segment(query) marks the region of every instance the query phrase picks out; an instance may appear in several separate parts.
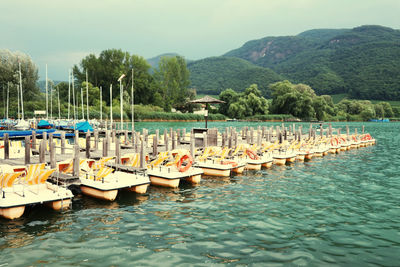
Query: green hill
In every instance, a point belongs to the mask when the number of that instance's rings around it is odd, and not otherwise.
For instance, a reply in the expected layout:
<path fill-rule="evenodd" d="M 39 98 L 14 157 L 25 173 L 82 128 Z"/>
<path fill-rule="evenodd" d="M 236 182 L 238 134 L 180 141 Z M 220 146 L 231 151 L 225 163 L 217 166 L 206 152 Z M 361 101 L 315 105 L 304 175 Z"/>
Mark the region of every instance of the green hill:
<path fill-rule="evenodd" d="M 188 63 L 188 68 L 190 72 L 191 84 L 192 87 L 196 88 L 198 93 L 217 95 L 222 91 L 228 88 L 230 88 L 236 91 L 242 91 L 250 85 L 255 83 L 265 96 L 269 96 L 270 95 L 268 87 L 269 84 L 283 79 L 282 77 L 270 69 L 258 66 L 253 64 L 248 61 L 242 59 L 231 57 L 211 57 L 205 59 L 194 61 Z"/>
<path fill-rule="evenodd" d="M 225 56 L 242 58 L 262 67 L 270 68 L 283 77 L 295 83 L 306 83 L 313 87 L 318 94 L 347 94 L 351 97 L 361 99 L 400 100 L 400 31 L 385 27 L 373 26 L 363 26 L 352 29 L 342 29 L 336 30 L 328 29 L 312 30 L 301 33 L 296 36 L 274 37 L 267 37 L 257 40 L 249 41 L 239 48 L 226 53 Z"/>

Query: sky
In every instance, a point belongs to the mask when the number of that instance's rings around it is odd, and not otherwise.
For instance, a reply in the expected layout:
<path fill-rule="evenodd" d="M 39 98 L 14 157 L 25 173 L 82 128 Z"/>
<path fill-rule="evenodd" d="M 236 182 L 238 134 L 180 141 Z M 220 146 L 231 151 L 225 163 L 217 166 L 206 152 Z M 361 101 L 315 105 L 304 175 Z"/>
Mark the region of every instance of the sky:
<path fill-rule="evenodd" d="M 188 59 L 199 59 L 214 56 L 219 56 L 242 45 L 247 41 L 270 36 L 296 35 L 306 30 L 325 28 L 352 28 L 363 25 L 380 25 L 400 30 L 400 0 L 394 0 L 0 0 L 0 49 L 8 49 L 12 51 L 21 51 L 31 56 L 39 69 L 40 80 L 45 79 L 45 67 L 47 63 L 49 79 L 56 80 L 68 80 L 68 71 L 74 64 L 78 64 L 87 55 L 93 53 L 97 55 L 103 50 L 115 48 L 148 58 L 165 53 L 177 53 Z"/>

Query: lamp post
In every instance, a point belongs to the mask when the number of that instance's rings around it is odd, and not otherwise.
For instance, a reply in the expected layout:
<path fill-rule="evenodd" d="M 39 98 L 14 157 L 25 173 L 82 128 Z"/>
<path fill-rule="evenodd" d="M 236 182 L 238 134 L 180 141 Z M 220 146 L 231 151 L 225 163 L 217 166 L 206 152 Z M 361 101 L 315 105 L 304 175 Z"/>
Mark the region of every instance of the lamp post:
<path fill-rule="evenodd" d="M 125 76 L 125 74 L 123 74 L 119 77 L 118 81 L 120 82 L 120 112 L 121 126 L 121 130 L 123 130 L 123 93 L 122 80 Z"/>

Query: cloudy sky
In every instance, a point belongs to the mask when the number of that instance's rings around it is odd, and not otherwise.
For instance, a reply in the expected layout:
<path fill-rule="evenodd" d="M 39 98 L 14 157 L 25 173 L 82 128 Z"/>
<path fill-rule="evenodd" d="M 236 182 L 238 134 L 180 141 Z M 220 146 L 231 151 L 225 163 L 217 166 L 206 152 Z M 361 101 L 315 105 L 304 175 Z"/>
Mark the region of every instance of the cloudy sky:
<path fill-rule="evenodd" d="M 49 69 L 49 78 L 55 80 L 67 80 L 69 68 L 90 53 L 99 54 L 103 49 L 116 48 L 148 58 L 167 52 L 176 52 L 190 59 L 198 59 L 211 56 L 217 56 L 239 47 L 247 41 L 269 36 L 295 35 L 306 30 L 320 28 L 351 28 L 368 24 L 375 24 L 400 29 L 400 0 L 395 0 L 0 0 L 0 32 L 2 36 L 0 40 L 0 49 L 18 50 L 30 55 L 38 66 L 41 80 L 44 76 L 46 62 Z"/>

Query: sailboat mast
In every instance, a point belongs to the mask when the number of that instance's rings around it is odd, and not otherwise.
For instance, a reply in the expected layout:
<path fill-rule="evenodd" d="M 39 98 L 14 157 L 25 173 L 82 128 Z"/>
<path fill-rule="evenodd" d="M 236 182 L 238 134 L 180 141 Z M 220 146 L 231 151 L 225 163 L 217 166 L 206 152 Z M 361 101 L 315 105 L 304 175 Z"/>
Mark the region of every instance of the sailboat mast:
<path fill-rule="evenodd" d="M 8 115 L 9 103 L 9 82 L 6 84 L 8 84 L 7 89 L 7 104 L 6 115 L 6 119 L 8 119 Z"/>
<path fill-rule="evenodd" d="M 89 100 L 88 95 L 88 72 L 86 69 L 86 94 L 87 110 L 87 119 L 89 122 L 89 102 L 88 98 Z"/>
<path fill-rule="evenodd" d="M 19 62 L 19 72 L 20 84 L 21 100 L 21 108 L 22 116 L 22 120 L 24 120 L 24 115 L 23 100 L 23 95 L 22 82 L 22 78 L 21 65 Z"/>
<path fill-rule="evenodd" d="M 69 69 L 68 77 L 69 75 L 68 91 L 68 122 L 70 118 L 70 98 L 71 82 L 71 72 Z"/>
<path fill-rule="evenodd" d="M 48 74 L 47 63 L 46 66 L 46 79 L 45 83 L 46 97 L 46 117 L 48 121 Z"/>
<path fill-rule="evenodd" d="M 61 119 L 60 104 L 59 90 L 59 86 L 57 91 L 58 97 L 58 109 L 59 117 L 58 115 L 59 119 L 59 123 Z"/>
<path fill-rule="evenodd" d="M 135 121 L 134 117 L 135 107 L 134 108 L 135 104 L 135 101 L 133 91 L 133 75 L 134 71 L 132 68 L 132 86 L 131 93 L 132 105 L 131 109 L 132 117 L 132 123 L 131 128 L 132 126 L 132 133 L 135 129 Z"/>
<path fill-rule="evenodd" d="M 113 119 L 112 104 L 112 83 L 110 86 L 110 115 L 111 129 L 112 131 L 113 123 Z"/>
<path fill-rule="evenodd" d="M 83 90 L 81 86 L 81 101 L 82 115 L 82 119 L 84 120 L 85 119 L 84 114 L 84 107 L 83 103 L 84 105 L 83 96 Z"/>
<path fill-rule="evenodd" d="M 102 88 L 100 85 L 100 122 L 102 122 Z"/>
<path fill-rule="evenodd" d="M 20 119 L 20 97 L 19 93 L 20 95 L 19 85 L 17 85 L 17 97 L 18 103 L 17 103 L 18 105 L 17 118 Z"/>
<path fill-rule="evenodd" d="M 72 84 L 72 88 L 73 100 L 73 108 L 74 122 L 76 119 L 76 111 L 75 104 L 76 106 L 75 97 L 74 82 L 74 78 L 73 69 L 72 71 L 71 80 Z"/>
<path fill-rule="evenodd" d="M 53 98 L 52 93 L 53 95 L 53 86 L 54 85 L 50 84 L 50 119 L 52 119 L 52 115 L 53 107 L 52 102 Z"/>

